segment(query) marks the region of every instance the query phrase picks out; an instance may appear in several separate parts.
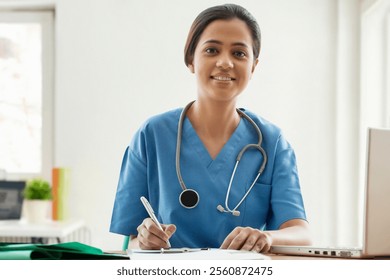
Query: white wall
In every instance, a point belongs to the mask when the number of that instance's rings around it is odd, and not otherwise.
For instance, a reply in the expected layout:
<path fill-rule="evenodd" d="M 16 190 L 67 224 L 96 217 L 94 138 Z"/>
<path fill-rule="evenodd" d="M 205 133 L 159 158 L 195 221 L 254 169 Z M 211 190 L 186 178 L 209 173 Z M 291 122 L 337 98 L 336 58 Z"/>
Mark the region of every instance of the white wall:
<path fill-rule="evenodd" d="M 192 1 L 172 0 L 168 1 L 102 0 L 94 1 L 56 0 L 56 75 L 55 112 L 55 165 L 69 167 L 72 171 L 70 199 L 70 216 L 84 218 L 92 232 L 93 245 L 108 249 L 116 249 L 121 246 L 122 238 L 108 232 L 122 155 L 133 133 L 148 116 L 185 104 L 196 97 L 194 78 L 185 67 L 183 60 L 183 48 L 188 30 L 195 16 L 206 7 L 227 2 L 204 0 Z M 330 227 L 334 213 L 332 206 L 332 190 L 335 186 L 334 168 L 335 158 L 335 127 L 337 28 L 338 9 L 336 0 L 248 0 L 234 2 L 247 8 L 258 20 L 262 30 L 262 48 L 259 65 L 251 84 L 240 100 L 241 106 L 249 108 L 280 126 L 296 150 L 303 193 L 308 214 L 316 239 L 322 243 L 335 242 L 335 233 Z"/>

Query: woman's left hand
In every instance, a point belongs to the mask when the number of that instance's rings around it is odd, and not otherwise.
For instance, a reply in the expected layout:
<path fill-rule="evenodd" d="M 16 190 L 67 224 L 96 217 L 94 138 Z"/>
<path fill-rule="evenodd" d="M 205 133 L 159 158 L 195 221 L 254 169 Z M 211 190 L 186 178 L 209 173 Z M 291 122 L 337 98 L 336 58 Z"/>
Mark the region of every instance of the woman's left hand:
<path fill-rule="evenodd" d="M 272 244 L 272 239 L 270 235 L 263 231 L 249 227 L 236 227 L 225 239 L 220 248 L 223 249 L 231 249 L 252 251 L 261 252 L 268 252 Z"/>

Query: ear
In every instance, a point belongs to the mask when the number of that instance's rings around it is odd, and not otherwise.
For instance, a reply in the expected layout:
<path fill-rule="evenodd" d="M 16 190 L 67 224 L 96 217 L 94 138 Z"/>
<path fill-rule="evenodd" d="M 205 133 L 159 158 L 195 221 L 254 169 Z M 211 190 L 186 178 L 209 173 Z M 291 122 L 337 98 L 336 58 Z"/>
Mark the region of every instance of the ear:
<path fill-rule="evenodd" d="M 188 66 L 187 66 L 191 73 L 195 73 L 193 64 L 188 64 Z"/>
<path fill-rule="evenodd" d="M 251 71 L 251 74 L 253 74 L 259 61 L 259 60 L 260 59 L 256 58 L 253 63 Z"/>

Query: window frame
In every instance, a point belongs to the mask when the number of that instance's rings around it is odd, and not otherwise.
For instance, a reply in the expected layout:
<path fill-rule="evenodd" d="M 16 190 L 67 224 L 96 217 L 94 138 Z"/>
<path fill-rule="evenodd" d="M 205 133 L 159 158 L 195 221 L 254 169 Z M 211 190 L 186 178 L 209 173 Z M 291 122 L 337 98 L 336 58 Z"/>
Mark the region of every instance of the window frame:
<path fill-rule="evenodd" d="M 54 95 L 54 26 L 55 23 L 54 18 L 54 9 L 43 8 L 35 9 L 11 9 L 8 7 L 4 9 L 0 5 L 0 23 L 24 23 L 31 22 L 41 24 L 42 28 L 42 126 L 41 173 L 23 173 L 7 172 L 5 175 L 5 179 L 10 180 L 26 180 L 35 177 L 42 177 L 47 179 L 51 179 L 51 172 L 54 160 L 53 155 L 54 139 L 53 135 Z"/>

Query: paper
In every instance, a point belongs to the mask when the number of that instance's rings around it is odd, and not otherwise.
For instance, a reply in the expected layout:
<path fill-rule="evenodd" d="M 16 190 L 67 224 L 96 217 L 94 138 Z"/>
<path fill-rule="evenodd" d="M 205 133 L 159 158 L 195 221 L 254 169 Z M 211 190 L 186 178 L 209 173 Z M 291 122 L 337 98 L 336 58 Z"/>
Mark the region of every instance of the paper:
<path fill-rule="evenodd" d="M 267 260 L 271 258 L 262 254 L 250 251 L 233 250 L 215 249 L 210 249 L 206 250 L 202 249 L 190 249 L 184 250 L 179 248 L 177 249 L 170 249 L 171 252 L 167 252 L 163 253 L 159 250 L 137 250 L 131 249 L 127 250 L 127 254 L 131 260 Z M 173 250 L 183 250 L 179 252 L 173 252 Z"/>
<path fill-rule="evenodd" d="M 167 254 L 178 253 L 195 252 L 203 250 L 211 250 L 207 248 L 188 248 L 184 247 L 182 248 L 170 248 L 166 249 L 162 248 L 158 250 L 152 250 L 134 249 L 129 249 L 132 253 L 147 254 L 145 253 L 152 254 Z"/>

